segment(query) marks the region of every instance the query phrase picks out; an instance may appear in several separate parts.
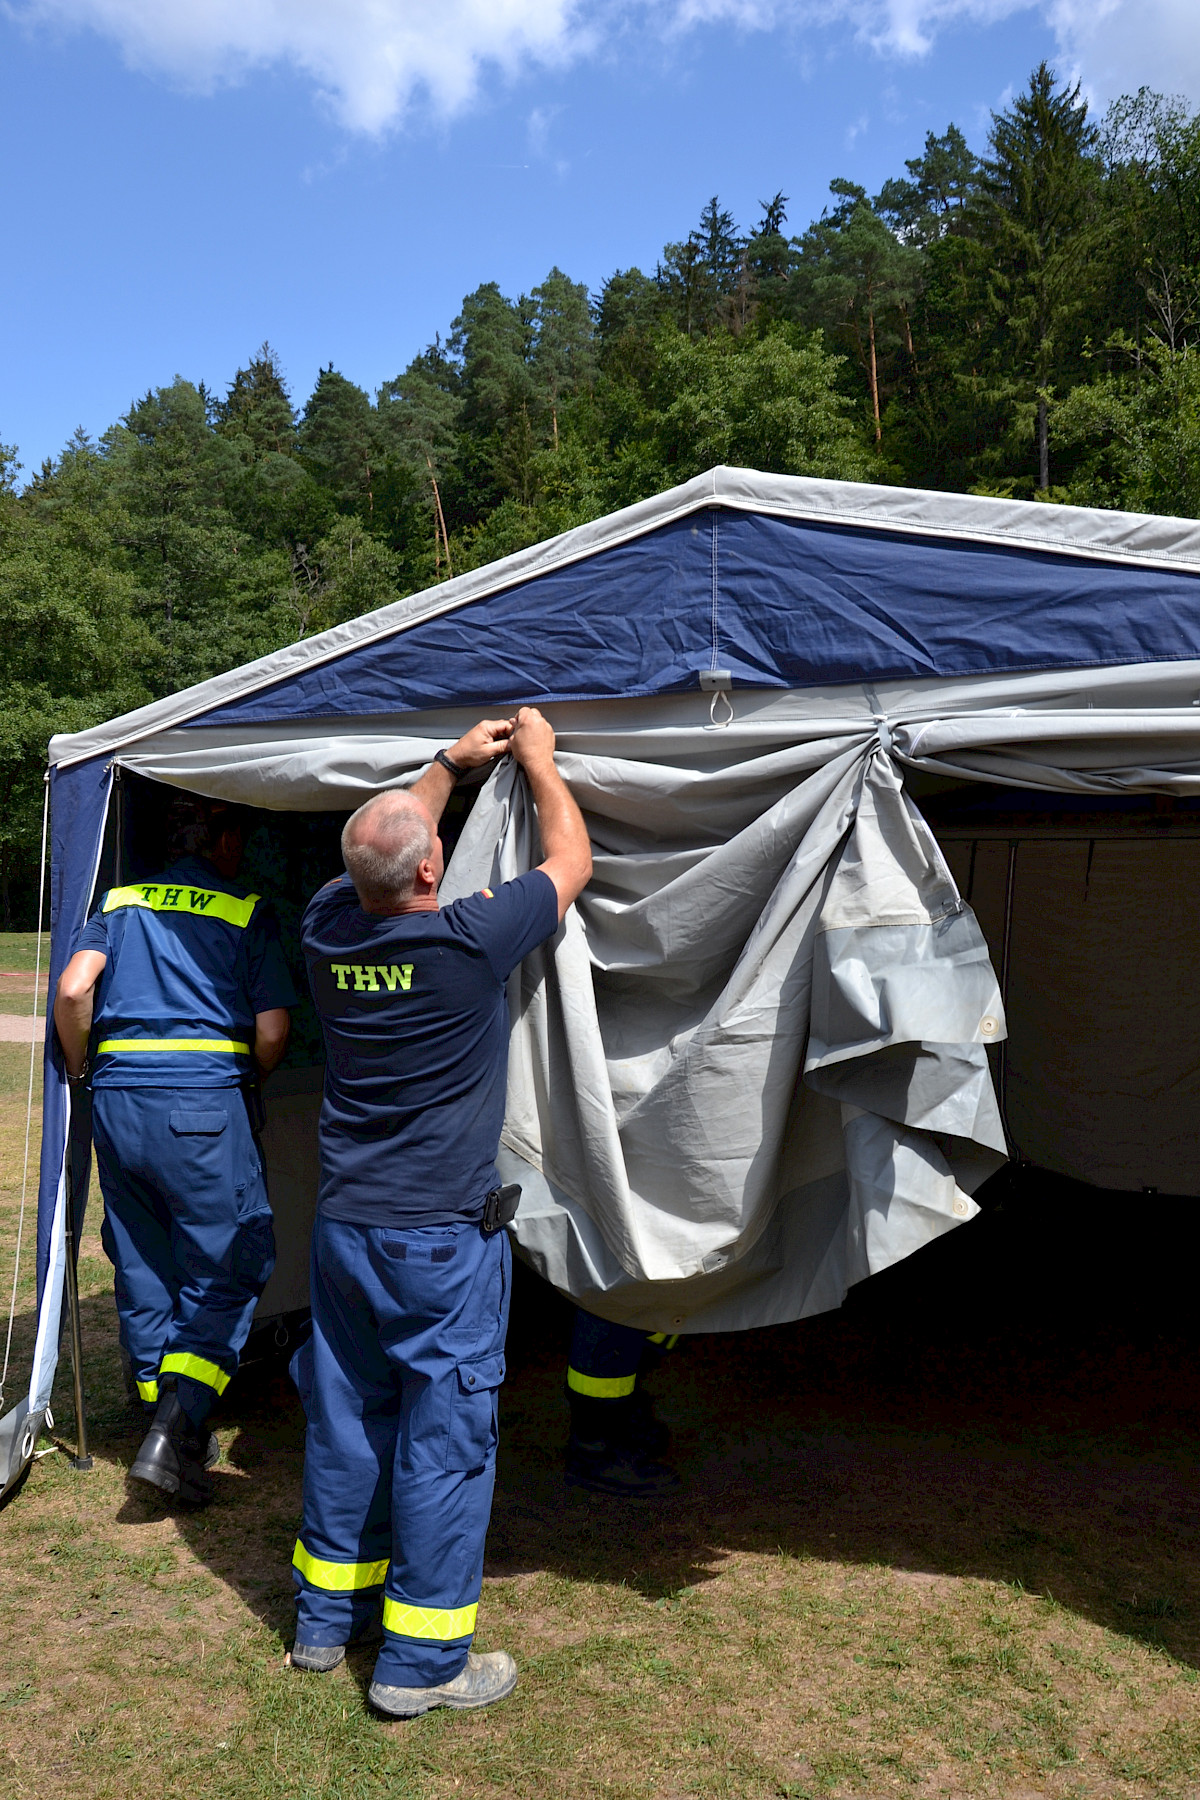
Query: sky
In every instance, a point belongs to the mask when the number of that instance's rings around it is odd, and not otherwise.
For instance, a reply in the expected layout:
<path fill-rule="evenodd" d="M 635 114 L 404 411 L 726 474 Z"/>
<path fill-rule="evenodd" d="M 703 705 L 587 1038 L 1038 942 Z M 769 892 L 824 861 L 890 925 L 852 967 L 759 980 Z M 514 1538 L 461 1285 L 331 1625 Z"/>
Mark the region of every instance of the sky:
<path fill-rule="evenodd" d="M 96 437 L 148 389 L 181 374 L 220 392 L 265 338 L 275 347 L 299 405 L 327 362 L 372 392 L 453 321 L 464 294 L 491 279 L 515 297 L 557 265 L 595 290 L 617 267 L 653 268 L 664 242 L 684 237 L 713 193 L 749 229 L 762 201 L 783 190 L 793 232 L 821 211 L 831 178 L 845 175 L 874 192 L 952 120 L 982 149 L 990 120 L 1043 57 L 1082 85 L 1096 106 L 1144 84 L 1200 103 L 1199 0 L 457 0 L 0 0 L 0 96 L 8 150 L 0 308 L 0 441 L 18 446 L 25 479 L 79 427 Z"/>

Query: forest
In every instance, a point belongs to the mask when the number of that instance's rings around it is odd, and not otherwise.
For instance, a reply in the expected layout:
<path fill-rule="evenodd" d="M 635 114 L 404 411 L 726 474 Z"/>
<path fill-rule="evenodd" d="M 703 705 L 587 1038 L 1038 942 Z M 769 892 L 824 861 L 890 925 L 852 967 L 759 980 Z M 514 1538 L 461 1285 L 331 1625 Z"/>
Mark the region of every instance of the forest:
<path fill-rule="evenodd" d="M 873 196 L 849 180 L 834 179 L 822 216 L 793 234 L 785 193 L 775 193 L 746 230 L 713 197 L 688 235 L 665 246 L 654 270 L 618 269 L 595 294 L 557 268 L 515 300 L 488 281 L 467 296 L 449 328 L 372 396 L 329 364 L 301 405 L 266 343 L 218 394 L 181 376 L 143 395 L 97 442 L 80 432 L 37 472 L 22 471 L 18 448 L 0 445 L 0 894 L 5 928 L 28 925 L 34 910 L 46 742 L 647 496 L 716 464 L 1200 517 L 1200 113 L 1145 89 L 1094 116 L 1082 95 L 1043 64 L 992 124 L 981 156 L 952 123 Z"/>

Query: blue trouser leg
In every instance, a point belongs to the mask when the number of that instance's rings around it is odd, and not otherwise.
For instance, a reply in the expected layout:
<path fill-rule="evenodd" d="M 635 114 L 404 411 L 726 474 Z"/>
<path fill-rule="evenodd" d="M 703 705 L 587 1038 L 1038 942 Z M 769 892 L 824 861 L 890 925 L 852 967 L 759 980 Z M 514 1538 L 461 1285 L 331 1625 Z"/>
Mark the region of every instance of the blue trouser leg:
<path fill-rule="evenodd" d="M 510 1252 L 504 1232 L 490 1237 L 468 1224 L 393 1231 L 341 1223 L 317 1217 L 312 1252 L 313 1338 L 293 1363 L 308 1410 L 303 1521 L 295 1558 L 299 1642 L 325 1645 L 349 1641 L 383 1590 L 384 1639 L 374 1678 L 387 1686 L 431 1686 L 450 1679 L 463 1667 L 474 1628 L 494 1482 L 498 1389 L 503 1377 L 510 1280 Z"/>
<path fill-rule="evenodd" d="M 114 1263 L 121 1330 L 144 1399 L 157 1376 L 176 1376 L 181 1405 L 198 1428 L 234 1372 L 258 1301 L 274 1263 L 274 1237 L 260 1157 L 238 1089 L 99 1088 L 93 1095 L 93 1134 L 106 1213 L 104 1245 Z"/>
<path fill-rule="evenodd" d="M 154 1403 L 163 1348 L 178 1295 L 178 1283 L 171 1256 L 169 1217 L 160 1195 L 151 1186 L 122 1170 L 118 1161 L 107 1153 L 108 1146 L 97 1132 L 96 1151 L 105 1209 L 101 1230 L 103 1248 L 115 1270 L 115 1293 L 121 1342 L 128 1356 L 141 1400 Z"/>
<path fill-rule="evenodd" d="M 575 1312 L 567 1375 L 567 1385 L 570 1393 L 598 1400 L 620 1400 L 633 1394 L 648 1337 L 645 1331 L 612 1323 L 589 1314 L 578 1308 Z"/>

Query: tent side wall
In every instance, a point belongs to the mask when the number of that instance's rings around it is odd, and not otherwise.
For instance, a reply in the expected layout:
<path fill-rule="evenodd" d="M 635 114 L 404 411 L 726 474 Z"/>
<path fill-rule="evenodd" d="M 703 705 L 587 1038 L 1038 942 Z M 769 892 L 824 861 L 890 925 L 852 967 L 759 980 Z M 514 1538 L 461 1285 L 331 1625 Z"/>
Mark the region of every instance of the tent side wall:
<path fill-rule="evenodd" d="M 72 1120 L 71 1100 L 48 1006 L 43 1064 L 43 1117 L 37 1210 L 37 1285 L 38 1325 L 28 1394 L 0 1422 L 0 1494 L 13 1484 L 29 1460 L 51 1398 L 60 1345 L 65 1266 L 65 1207 L 73 1198 L 77 1242 L 86 1200 L 86 1169 L 91 1150 L 86 1118 Z M 49 994 L 53 991 L 88 911 L 100 866 L 112 787 L 112 768 L 107 758 L 99 758 L 65 770 L 50 771 L 51 830 Z"/>

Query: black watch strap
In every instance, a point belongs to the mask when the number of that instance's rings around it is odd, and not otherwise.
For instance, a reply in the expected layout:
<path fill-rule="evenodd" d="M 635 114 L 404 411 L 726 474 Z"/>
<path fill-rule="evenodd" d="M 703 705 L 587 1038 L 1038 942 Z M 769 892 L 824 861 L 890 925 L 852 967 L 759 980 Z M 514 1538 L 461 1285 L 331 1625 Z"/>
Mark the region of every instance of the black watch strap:
<path fill-rule="evenodd" d="M 433 760 L 441 764 L 451 774 L 455 781 L 461 779 L 468 771 L 455 763 L 444 749 L 438 749 Z"/>

